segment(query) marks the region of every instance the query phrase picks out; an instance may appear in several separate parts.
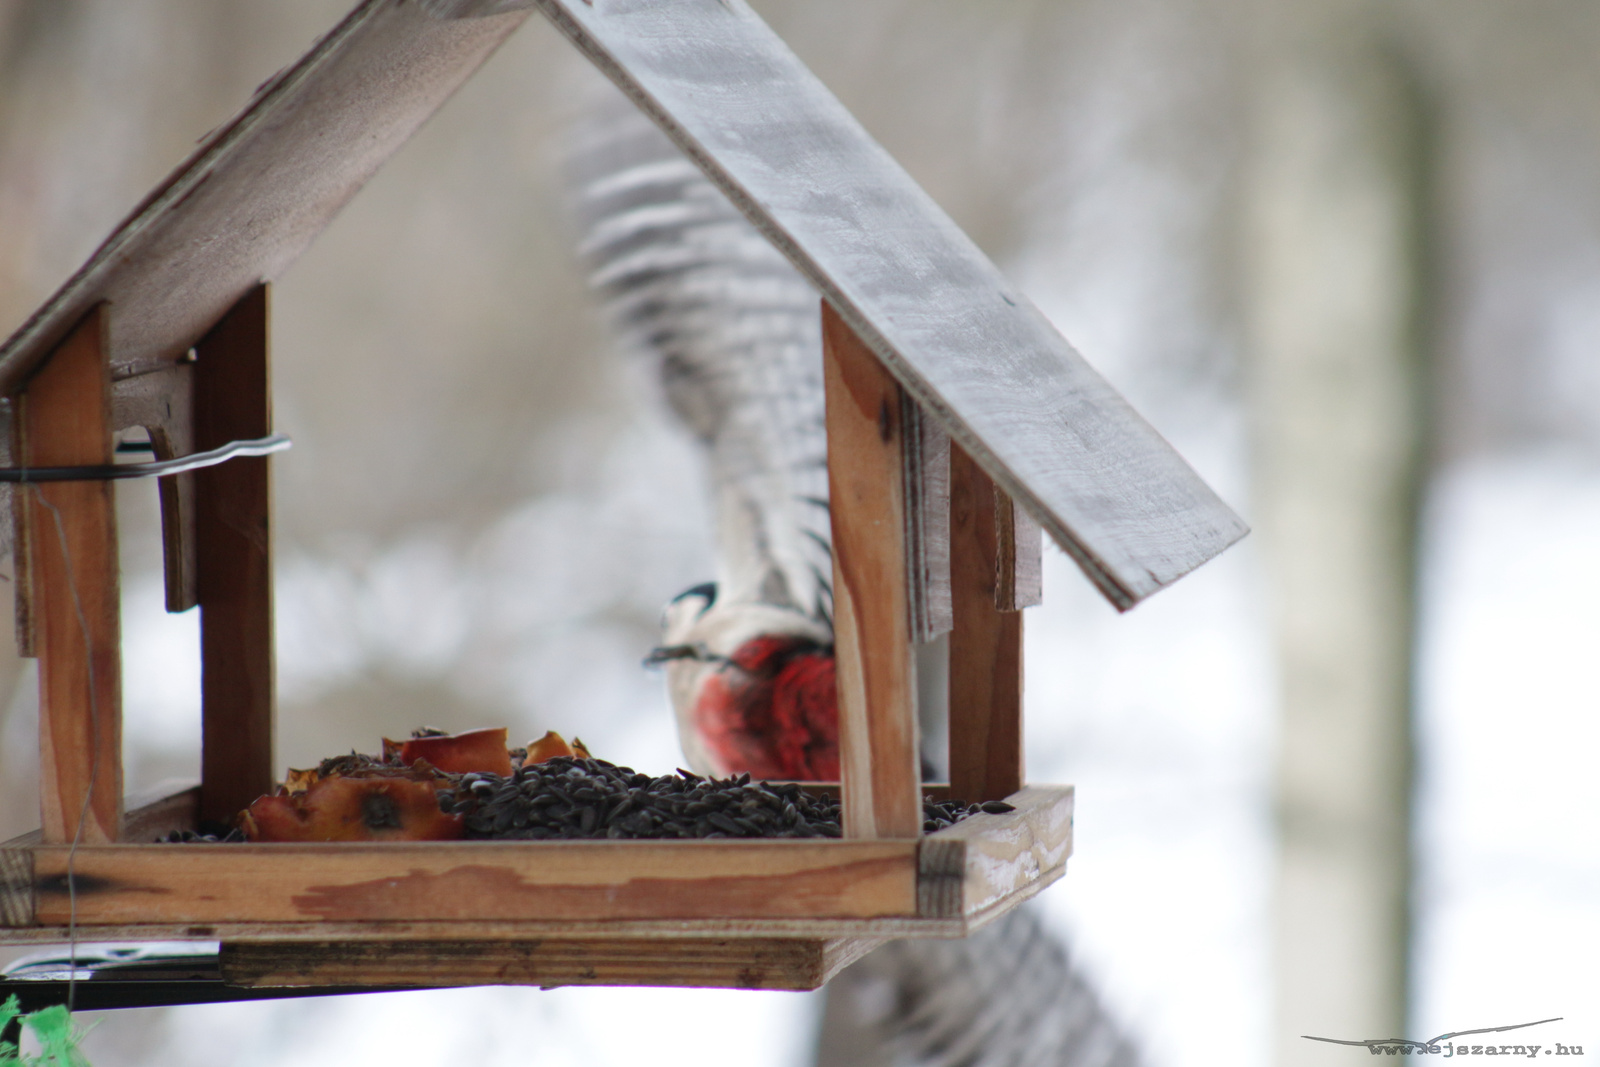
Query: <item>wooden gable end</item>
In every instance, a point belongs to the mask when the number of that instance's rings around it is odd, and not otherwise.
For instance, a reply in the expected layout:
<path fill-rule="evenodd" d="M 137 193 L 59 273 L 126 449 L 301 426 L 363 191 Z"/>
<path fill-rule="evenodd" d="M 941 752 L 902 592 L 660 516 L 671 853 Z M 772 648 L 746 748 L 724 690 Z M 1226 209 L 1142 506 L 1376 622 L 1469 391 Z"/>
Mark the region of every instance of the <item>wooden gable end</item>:
<path fill-rule="evenodd" d="M 1112 602 L 1124 609 L 1208 560 L 1242 536 L 1247 529 L 1155 431 L 1097 374 L 741 0 L 365 0 L 303 58 L 263 87 L 246 109 L 219 130 L 121 225 L 82 268 L 0 350 L 0 392 L 11 393 L 94 305 L 113 306 L 107 343 L 115 388 L 173 364 L 254 287 L 281 274 L 379 167 L 537 6 L 673 138 L 770 240 L 796 264 L 927 413 L 1052 535 Z"/>
<path fill-rule="evenodd" d="M 1213 557 L 1245 534 L 1247 527 L 1003 275 L 742 0 L 524 0 L 535 5 L 672 137 L 745 214 L 813 283 L 905 388 L 998 483 L 1024 505 L 1115 605 L 1125 609 Z"/>
<path fill-rule="evenodd" d="M 96 304 L 112 304 L 108 341 L 113 380 L 121 383 L 165 368 L 183 357 L 226 313 L 262 282 L 274 280 L 308 247 L 344 205 L 526 18 L 527 11 L 471 20 L 440 20 L 411 0 L 365 0 L 299 60 L 262 86 L 245 109 L 218 129 L 120 224 L 82 268 L 0 348 L 0 393 L 9 394 Z"/>

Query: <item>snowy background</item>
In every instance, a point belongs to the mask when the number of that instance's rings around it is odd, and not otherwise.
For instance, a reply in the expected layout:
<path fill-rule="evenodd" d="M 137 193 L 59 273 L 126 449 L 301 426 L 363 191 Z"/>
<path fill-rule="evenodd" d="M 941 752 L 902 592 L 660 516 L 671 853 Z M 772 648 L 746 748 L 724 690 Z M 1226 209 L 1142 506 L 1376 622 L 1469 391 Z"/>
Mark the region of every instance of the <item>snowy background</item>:
<path fill-rule="evenodd" d="M 277 423 L 296 443 L 277 463 L 280 764 L 298 767 L 424 723 L 449 728 L 508 723 L 514 736 L 576 732 L 601 756 L 658 772 L 679 762 L 661 680 L 640 667 L 663 602 L 711 573 L 702 478 L 694 448 L 660 410 L 648 373 L 612 357 L 584 292 L 561 202 L 560 153 L 594 75 L 536 18 L 420 134 L 274 289 Z M 1440 341 L 1441 428 L 1421 530 L 1418 864 L 1412 1036 L 1561 1015 L 1547 1039 L 1600 1046 L 1600 703 L 1594 678 L 1600 627 L 1600 123 L 1582 68 L 1600 33 L 1578 4 L 1547 2 L 1519 23 L 1486 4 L 1401 4 L 1443 106 L 1449 181 L 1449 298 Z M 1252 449 L 1229 236 L 1242 142 L 1241 10 L 1231 3 L 767 3 L 756 5 L 1076 344 L 1249 520 Z M 1254 538 L 1124 617 L 1115 615 L 1059 552 L 1047 548 L 1045 605 L 1027 613 L 1029 777 L 1078 785 L 1077 848 L 1066 878 L 1039 901 L 1111 1004 L 1161 1066 L 1270 1063 L 1275 675 L 1266 571 Z M 344 12 L 344 0 L 255 5 L 167 0 L 0 1 L 0 330 L 21 321 L 191 144 Z M 96 1066 L 336 1063 L 692 1064 L 733 1056 L 751 1067 L 807 1064 L 820 1000 L 814 994 L 494 988 L 102 1014 L 86 1047 Z M 198 772 L 197 620 L 161 612 L 153 487 L 119 489 L 123 518 L 128 789 Z M 11 660 L 0 715 L 0 837 L 33 825 L 34 682 Z M 1363 1052 L 1312 1049 L 1304 1062 L 1347 1062 Z"/>

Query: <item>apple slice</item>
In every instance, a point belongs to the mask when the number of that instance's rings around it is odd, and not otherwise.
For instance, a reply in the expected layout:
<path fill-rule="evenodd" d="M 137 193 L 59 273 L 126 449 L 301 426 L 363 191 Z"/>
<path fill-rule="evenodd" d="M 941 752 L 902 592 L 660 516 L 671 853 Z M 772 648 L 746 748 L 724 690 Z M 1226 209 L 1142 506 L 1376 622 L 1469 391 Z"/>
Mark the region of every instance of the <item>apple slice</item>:
<path fill-rule="evenodd" d="M 502 727 L 477 729 L 456 734 L 415 737 L 398 744 L 386 738 L 383 743 L 386 754 L 397 749 L 401 763 L 408 767 L 422 759 L 440 771 L 457 774 L 473 772 L 490 773 L 509 778 L 512 772 L 511 758 L 507 746 L 508 729 Z"/>
<path fill-rule="evenodd" d="M 464 834 L 464 818 L 440 812 L 434 783 L 430 777 L 419 779 L 398 774 L 363 777 L 330 776 L 319 780 L 300 792 L 259 797 L 241 816 L 240 822 L 247 840 L 254 842 L 404 841 L 455 840 Z"/>

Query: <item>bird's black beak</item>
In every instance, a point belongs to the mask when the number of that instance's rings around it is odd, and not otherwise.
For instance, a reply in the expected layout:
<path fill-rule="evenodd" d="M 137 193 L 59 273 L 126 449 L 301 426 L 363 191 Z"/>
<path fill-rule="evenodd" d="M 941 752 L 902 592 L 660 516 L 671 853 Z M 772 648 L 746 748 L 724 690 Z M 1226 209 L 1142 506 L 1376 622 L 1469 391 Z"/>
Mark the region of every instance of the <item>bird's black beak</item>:
<path fill-rule="evenodd" d="M 716 603 L 718 592 L 718 585 L 714 582 L 705 582 L 685 590 L 672 598 L 671 603 L 676 603 L 691 597 L 700 597 L 706 600 L 706 606 L 700 610 L 702 615 Z"/>
<path fill-rule="evenodd" d="M 655 647 L 643 661 L 644 665 L 648 667 L 660 666 L 668 662 L 687 659 L 703 662 L 728 663 L 727 657 L 711 653 L 702 642 L 693 645 L 685 644 Z"/>

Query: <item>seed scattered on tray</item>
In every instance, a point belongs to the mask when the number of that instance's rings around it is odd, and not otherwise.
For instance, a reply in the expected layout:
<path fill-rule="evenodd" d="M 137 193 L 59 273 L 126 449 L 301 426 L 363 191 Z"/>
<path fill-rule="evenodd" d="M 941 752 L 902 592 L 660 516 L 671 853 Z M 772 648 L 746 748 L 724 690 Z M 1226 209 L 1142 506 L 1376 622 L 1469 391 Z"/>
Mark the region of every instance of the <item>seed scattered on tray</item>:
<path fill-rule="evenodd" d="M 464 775 L 438 795 L 442 812 L 465 817 L 466 838 L 523 840 L 661 838 L 786 838 L 842 836 L 839 801 L 833 795 L 810 791 L 795 783 L 752 782 L 748 773 L 727 779 L 705 778 L 680 769 L 675 775 L 651 777 L 597 758 L 558 757 L 519 768 L 509 777 L 477 773 Z M 933 832 L 980 811 L 996 813 L 1013 809 L 1001 801 L 975 805 L 929 799 L 924 802 L 924 831 Z"/>
<path fill-rule="evenodd" d="M 454 735 L 424 727 L 403 743 L 385 739 L 381 757 L 353 753 L 325 760 L 312 770 L 292 770 L 274 795 L 260 797 L 238 817 L 236 829 L 206 827 L 169 834 L 163 842 L 444 840 L 459 839 L 546 840 L 649 838 L 771 838 L 842 837 L 838 796 L 790 782 L 752 782 L 748 774 L 718 780 L 683 770 L 657 778 L 592 757 L 576 738 L 571 744 L 552 732 L 520 749 L 507 749 L 505 728 L 476 730 Z M 933 833 L 978 812 L 1002 814 L 1015 809 L 1000 800 L 975 804 L 925 798 L 923 831 Z"/>

